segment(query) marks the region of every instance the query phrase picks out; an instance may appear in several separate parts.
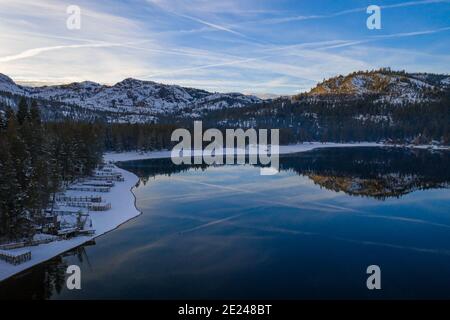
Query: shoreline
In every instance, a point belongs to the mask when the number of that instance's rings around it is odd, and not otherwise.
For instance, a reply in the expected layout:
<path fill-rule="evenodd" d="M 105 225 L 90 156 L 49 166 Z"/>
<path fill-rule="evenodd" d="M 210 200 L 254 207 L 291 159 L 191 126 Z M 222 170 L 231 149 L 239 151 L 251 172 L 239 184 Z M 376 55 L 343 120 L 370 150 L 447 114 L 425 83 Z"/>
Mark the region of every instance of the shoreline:
<path fill-rule="evenodd" d="M 353 147 L 386 147 L 407 148 L 414 149 L 437 150 L 450 150 L 450 146 L 423 145 L 401 144 L 389 144 L 373 142 L 343 143 L 325 142 L 305 142 L 301 144 L 280 145 L 278 154 L 285 154 L 310 151 L 315 149 L 326 148 Z M 103 155 L 105 160 L 114 162 L 129 161 L 153 159 L 171 158 L 171 150 L 159 150 L 157 151 L 136 151 L 114 152 L 107 152 Z M 200 150 L 195 150 L 193 155 L 202 156 L 202 151 Z M 225 148 L 223 153 L 216 153 L 219 155 L 227 154 L 227 150 Z M 241 152 L 245 152 L 243 149 Z"/>
<path fill-rule="evenodd" d="M 333 143 L 327 142 L 323 143 L 319 142 L 306 142 L 302 144 L 280 145 L 278 154 L 285 154 L 301 152 L 305 152 L 320 148 L 352 147 L 375 147 L 392 146 L 374 142 L 345 143 Z M 128 161 L 152 159 L 171 158 L 171 150 L 160 150 L 158 151 L 153 151 L 141 152 L 137 151 L 121 152 L 107 152 L 103 155 L 105 160 L 115 162 Z M 194 150 L 194 155 L 202 155 L 202 150 Z M 217 153 L 218 155 L 227 154 L 229 150 L 225 149 L 223 153 Z M 246 152 L 245 151 L 237 149 L 237 154 Z"/>
<path fill-rule="evenodd" d="M 32 258 L 28 261 L 19 265 L 12 265 L 0 260 L 0 282 L 10 278 L 35 266 L 82 245 L 118 228 L 122 225 L 142 214 L 136 207 L 136 198 L 132 190 L 140 179 L 134 174 L 116 166 L 115 170 L 121 172 L 125 180 L 115 185 L 108 194 L 101 194 L 106 201 L 111 203 L 112 208 L 108 211 L 90 212 L 91 217 L 95 234 L 91 236 L 81 236 L 66 240 L 61 240 L 35 246 L 20 248 L 22 249 L 31 250 Z M 123 194 L 131 195 L 124 198 Z"/>
<path fill-rule="evenodd" d="M 102 194 L 106 201 L 110 202 L 112 207 L 109 211 L 101 212 L 91 212 L 91 217 L 96 233 L 91 236 L 81 236 L 66 240 L 61 240 L 35 246 L 21 248 L 31 250 L 32 259 L 20 265 L 12 265 L 0 260 L 0 283 L 10 278 L 35 266 L 82 245 L 118 228 L 122 225 L 142 214 L 136 207 L 136 198 L 133 189 L 139 179 L 136 175 L 126 170 L 120 168 L 116 165 L 115 170 L 121 172 L 125 180 L 112 188 L 110 193 Z M 390 145 L 370 142 L 352 143 L 329 143 L 312 142 L 300 144 L 279 146 L 279 154 L 285 154 L 310 151 L 315 149 L 324 148 L 347 147 L 404 147 L 424 149 L 448 150 L 450 147 L 423 146 L 401 145 Z M 168 150 L 161 151 L 137 152 L 111 152 L 105 153 L 103 157 L 106 162 L 114 162 L 153 159 L 166 158 L 170 158 L 172 152 Z M 132 195 L 128 197 L 123 196 L 128 193 Z"/>

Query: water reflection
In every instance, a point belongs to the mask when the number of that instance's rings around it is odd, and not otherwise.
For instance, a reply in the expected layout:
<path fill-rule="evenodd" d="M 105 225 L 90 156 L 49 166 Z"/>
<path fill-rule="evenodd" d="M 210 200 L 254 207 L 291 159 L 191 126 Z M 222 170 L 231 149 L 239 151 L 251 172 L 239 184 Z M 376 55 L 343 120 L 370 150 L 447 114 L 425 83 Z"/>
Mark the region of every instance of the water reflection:
<path fill-rule="evenodd" d="M 143 214 L 120 228 L 97 239 L 95 245 L 80 247 L 0 284 L 0 297 L 41 299 L 140 298 L 162 299 L 229 298 L 391 298 L 450 298 L 450 199 L 448 189 L 450 178 L 450 153 L 442 151 L 436 152 L 395 148 L 337 148 L 280 156 L 280 174 L 273 176 L 259 176 L 259 169 L 251 166 L 176 166 L 168 159 L 125 162 L 120 165 L 140 176 L 139 186 L 135 190 L 137 205 Z M 365 286 L 365 267 L 375 262 L 382 266 L 384 287 L 381 293 L 368 292 Z M 79 264 L 82 269 L 82 290 L 78 292 L 65 289 L 65 270 L 69 264 Z"/>
<path fill-rule="evenodd" d="M 90 263 L 85 248 L 92 245 L 95 245 L 95 241 L 91 241 L 82 246 L 78 247 L 21 273 L 5 281 L 0 284 L 0 298 L 5 299 L 32 300 L 30 299 L 39 300 L 49 299 L 55 294 L 60 294 L 66 284 L 66 271 L 69 264 L 67 258 L 72 257 L 77 264 Z"/>
<path fill-rule="evenodd" d="M 280 155 L 280 171 L 293 171 L 299 175 L 306 176 L 316 184 L 329 190 L 338 192 L 342 191 L 349 195 L 366 196 L 384 200 L 389 197 L 399 197 L 416 190 L 422 190 L 434 188 L 448 188 L 450 180 L 450 155 L 448 151 L 396 148 L 381 148 L 364 147 L 360 148 L 328 148 L 302 153 Z M 121 166 L 136 173 L 144 185 L 152 178 L 158 175 L 165 175 L 170 176 L 174 174 L 191 170 L 206 170 L 208 165 L 174 165 L 170 159 L 154 159 L 150 161 L 146 160 L 123 162 Z"/>

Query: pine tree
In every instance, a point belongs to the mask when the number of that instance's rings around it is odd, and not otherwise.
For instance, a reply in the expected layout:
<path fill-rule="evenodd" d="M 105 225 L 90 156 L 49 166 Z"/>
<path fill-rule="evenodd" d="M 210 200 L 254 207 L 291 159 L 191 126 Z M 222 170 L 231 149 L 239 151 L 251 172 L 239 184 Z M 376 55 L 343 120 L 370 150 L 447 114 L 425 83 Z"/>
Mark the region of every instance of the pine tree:
<path fill-rule="evenodd" d="M 27 118 L 29 118 L 29 114 L 28 105 L 26 99 L 22 97 L 20 101 L 18 106 L 17 117 L 18 124 L 21 125 L 24 123 Z"/>
<path fill-rule="evenodd" d="M 34 99 L 31 104 L 29 115 L 30 119 L 31 122 L 36 125 L 41 125 L 41 116 L 39 108 L 36 101 Z"/>

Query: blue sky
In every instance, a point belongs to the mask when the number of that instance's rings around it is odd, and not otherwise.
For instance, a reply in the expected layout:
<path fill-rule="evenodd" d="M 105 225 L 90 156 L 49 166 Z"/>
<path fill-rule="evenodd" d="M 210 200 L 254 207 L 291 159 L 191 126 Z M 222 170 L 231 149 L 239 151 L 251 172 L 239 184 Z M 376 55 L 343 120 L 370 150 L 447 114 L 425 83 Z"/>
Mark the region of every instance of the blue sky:
<path fill-rule="evenodd" d="M 112 84 L 128 77 L 193 87 L 222 92 L 235 91 L 250 93 L 292 94 L 307 90 L 324 78 L 353 71 L 386 67 L 416 72 L 450 73 L 450 0 L 406 1 L 372 1 L 240 0 L 221 1 L 207 0 L 126 0 L 116 1 L 38 0 L 0 0 L 0 73 L 5 73 L 17 81 L 35 81 L 55 83 L 89 80 L 108 84 Z M 381 6 L 381 30 L 369 30 L 366 26 L 366 8 L 370 5 Z M 81 29 L 69 30 L 66 26 L 67 15 L 66 10 L 69 5 L 78 5 L 81 10 Z"/>

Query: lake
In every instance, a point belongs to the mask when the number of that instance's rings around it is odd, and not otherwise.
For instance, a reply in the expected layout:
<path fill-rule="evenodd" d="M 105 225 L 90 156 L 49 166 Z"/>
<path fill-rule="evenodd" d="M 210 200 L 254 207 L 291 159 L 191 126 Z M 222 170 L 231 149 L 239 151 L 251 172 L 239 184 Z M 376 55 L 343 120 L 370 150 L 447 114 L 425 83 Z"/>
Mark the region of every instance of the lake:
<path fill-rule="evenodd" d="M 0 298 L 61 299 L 121 298 L 126 299 L 306 299 L 450 298 L 450 152 L 389 148 L 355 148 L 318 149 L 308 152 L 280 156 L 280 174 L 261 177 L 259 167 L 250 165 L 198 166 L 174 166 L 169 159 L 160 159 L 124 162 L 119 166 L 137 174 L 141 179 L 135 189 L 136 204 L 142 215 L 92 242 L 35 267 L 0 284 Z M 65 269 L 72 264 L 80 265 L 82 272 L 82 290 L 67 290 L 65 286 Z M 378 265 L 381 270 L 381 290 L 368 290 L 366 286 L 368 265 Z"/>

